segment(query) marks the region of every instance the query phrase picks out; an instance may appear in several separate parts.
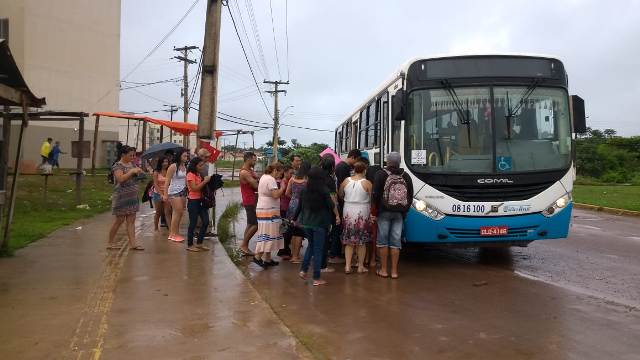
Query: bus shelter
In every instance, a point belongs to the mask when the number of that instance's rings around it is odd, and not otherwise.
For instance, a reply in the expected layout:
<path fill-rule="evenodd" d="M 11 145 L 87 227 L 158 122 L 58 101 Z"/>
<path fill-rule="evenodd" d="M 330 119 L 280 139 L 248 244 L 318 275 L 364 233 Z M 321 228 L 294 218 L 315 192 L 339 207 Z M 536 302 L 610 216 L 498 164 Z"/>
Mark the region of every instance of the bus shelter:
<path fill-rule="evenodd" d="M 0 39 L 0 105 L 3 106 L 2 141 L 0 160 L 0 224 L 4 225 L 2 240 L 0 248 L 5 251 L 8 247 L 15 203 L 18 175 L 19 171 L 15 170 L 12 178 L 10 195 L 7 200 L 6 190 L 9 162 L 10 136 L 12 118 L 9 114 L 11 107 L 20 107 L 22 111 L 19 120 L 21 125 L 18 140 L 15 165 L 19 163 L 22 151 L 24 132 L 28 125 L 30 118 L 30 109 L 43 107 L 46 103 L 46 99 L 35 96 L 26 83 L 13 57 L 6 40 Z M 6 222 L 3 217 L 6 210 Z"/>

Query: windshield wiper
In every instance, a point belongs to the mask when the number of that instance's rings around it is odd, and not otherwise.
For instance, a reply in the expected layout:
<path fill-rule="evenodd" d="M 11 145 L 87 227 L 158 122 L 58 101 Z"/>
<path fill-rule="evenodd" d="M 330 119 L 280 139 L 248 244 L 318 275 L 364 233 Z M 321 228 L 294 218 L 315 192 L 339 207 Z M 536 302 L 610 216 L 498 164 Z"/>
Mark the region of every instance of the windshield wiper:
<path fill-rule="evenodd" d="M 521 96 L 519 102 L 513 110 L 511 107 L 510 100 L 508 92 L 506 93 L 507 109 L 507 114 L 505 115 L 507 130 L 507 139 L 511 139 L 511 121 L 512 117 L 516 115 L 520 110 L 524 104 L 533 93 L 540 83 L 540 79 L 535 78 L 532 82 L 524 91 Z"/>
<path fill-rule="evenodd" d="M 466 111 L 463 109 L 463 105 L 456 93 L 454 88 L 448 80 L 444 78 L 441 82 L 444 88 L 447 92 L 450 98 L 452 99 L 459 117 L 461 118 L 460 124 L 465 124 L 467 128 L 467 134 L 468 146 L 471 147 L 470 121 L 468 115 L 468 107 Z"/>

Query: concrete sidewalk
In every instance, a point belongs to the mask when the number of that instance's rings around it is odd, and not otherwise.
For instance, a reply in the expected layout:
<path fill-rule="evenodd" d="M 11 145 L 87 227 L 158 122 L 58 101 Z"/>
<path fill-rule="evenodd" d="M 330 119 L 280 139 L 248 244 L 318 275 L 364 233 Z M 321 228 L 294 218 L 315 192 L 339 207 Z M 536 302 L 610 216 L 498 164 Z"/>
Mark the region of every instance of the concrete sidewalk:
<path fill-rule="evenodd" d="M 62 229 L 21 251 L 12 259 L 0 259 L 0 346 L 0 359 L 100 358 L 111 359 L 151 358 L 156 359 L 236 359 L 257 356 L 264 359 L 296 359 L 309 357 L 306 351 L 261 298 L 229 258 L 218 241 L 210 241 L 212 251 L 207 253 L 188 253 L 184 245 L 167 241 L 165 228 L 156 234 L 151 227 L 152 214 L 144 205 L 136 228 L 146 251 L 105 251 L 106 235 L 112 217 L 107 214 Z M 229 201 L 237 197 L 237 189 L 227 189 L 218 198 L 218 213 L 222 212 Z"/>

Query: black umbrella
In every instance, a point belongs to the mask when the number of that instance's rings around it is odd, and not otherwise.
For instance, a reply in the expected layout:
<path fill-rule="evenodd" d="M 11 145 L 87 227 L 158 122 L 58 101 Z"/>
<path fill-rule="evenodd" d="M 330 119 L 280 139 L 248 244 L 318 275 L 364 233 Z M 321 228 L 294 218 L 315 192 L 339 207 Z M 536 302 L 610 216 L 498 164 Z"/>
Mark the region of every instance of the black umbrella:
<path fill-rule="evenodd" d="M 157 157 L 165 154 L 169 150 L 174 152 L 178 149 L 180 149 L 183 147 L 179 145 L 171 142 L 166 142 L 164 143 L 156 144 L 148 148 L 142 155 L 143 160 Z"/>

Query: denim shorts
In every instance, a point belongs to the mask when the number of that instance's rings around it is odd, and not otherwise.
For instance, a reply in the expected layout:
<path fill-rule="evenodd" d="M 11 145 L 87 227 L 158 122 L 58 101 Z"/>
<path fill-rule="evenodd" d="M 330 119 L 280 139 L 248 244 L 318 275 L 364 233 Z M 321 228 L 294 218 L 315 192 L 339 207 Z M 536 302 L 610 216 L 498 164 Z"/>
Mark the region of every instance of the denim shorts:
<path fill-rule="evenodd" d="M 152 201 L 155 202 L 160 202 L 162 201 L 162 197 L 161 197 L 160 193 L 154 192 L 152 194 Z"/>
<path fill-rule="evenodd" d="M 377 247 L 386 247 L 398 249 L 402 248 L 401 239 L 404 222 L 403 215 L 398 212 L 382 212 L 378 214 L 377 221 L 378 230 L 377 237 Z"/>
<path fill-rule="evenodd" d="M 188 196 L 187 195 L 187 190 L 185 187 L 184 189 L 177 193 L 173 194 L 169 194 L 168 197 L 170 199 L 184 197 Z"/>

